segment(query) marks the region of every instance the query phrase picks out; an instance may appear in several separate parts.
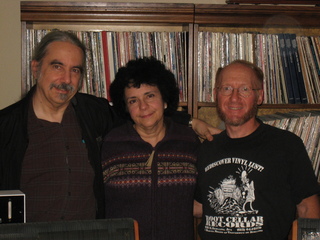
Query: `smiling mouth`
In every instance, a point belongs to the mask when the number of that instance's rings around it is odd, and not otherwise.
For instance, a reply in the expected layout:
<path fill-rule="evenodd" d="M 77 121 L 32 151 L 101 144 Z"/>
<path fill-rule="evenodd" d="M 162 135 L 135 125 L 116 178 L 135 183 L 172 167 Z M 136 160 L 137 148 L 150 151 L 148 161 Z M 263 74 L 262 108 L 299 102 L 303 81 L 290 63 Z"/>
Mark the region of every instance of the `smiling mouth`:
<path fill-rule="evenodd" d="M 230 106 L 232 107 L 228 107 L 228 109 L 233 110 L 241 110 L 243 108 L 241 107 L 234 107 Z"/>
<path fill-rule="evenodd" d="M 153 115 L 152 114 L 153 113 L 147 114 L 140 117 L 144 119 L 144 118 L 148 118 Z"/>
<path fill-rule="evenodd" d="M 68 90 L 56 88 L 57 91 L 61 93 L 68 93 L 69 91 Z"/>
<path fill-rule="evenodd" d="M 74 91 L 74 87 L 70 85 L 63 83 L 58 85 L 56 84 L 52 84 L 50 85 L 50 89 L 54 88 L 58 90 L 61 93 L 68 94 L 66 93 L 72 92 Z"/>

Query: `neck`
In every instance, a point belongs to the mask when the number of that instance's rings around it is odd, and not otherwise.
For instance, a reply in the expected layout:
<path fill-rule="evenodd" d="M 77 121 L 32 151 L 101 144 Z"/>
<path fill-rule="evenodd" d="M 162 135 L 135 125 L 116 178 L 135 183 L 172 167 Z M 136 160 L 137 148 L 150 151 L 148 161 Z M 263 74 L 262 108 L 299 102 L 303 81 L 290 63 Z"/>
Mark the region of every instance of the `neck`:
<path fill-rule="evenodd" d="M 226 125 L 226 131 L 229 137 L 232 138 L 242 138 L 247 136 L 254 132 L 259 126 L 261 124 L 255 119 L 257 118 L 253 118 L 251 119 L 245 123 L 239 126 Z"/>
<path fill-rule="evenodd" d="M 148 129 L 140 127 L 135 124 L 134 123 L 134 127 L 140 136 L 143 140 L 149 143 L 154 147 L 156 146 L 158 142 L 159 142 L 163 139 L 165 135 L 166 129 L 164 122 L 161 122 L 155 127 Z"/>
<path fill-rule="evenodd" d="M 56 122 L 61 123 L 64 113 L 69 104 L 69 101 L 65 104 L 57 106 L 51 104 L 44 100 L 39 95 L 35 93 L 32 100 L 33 107 L 36 117 L 50 122 Z"/>

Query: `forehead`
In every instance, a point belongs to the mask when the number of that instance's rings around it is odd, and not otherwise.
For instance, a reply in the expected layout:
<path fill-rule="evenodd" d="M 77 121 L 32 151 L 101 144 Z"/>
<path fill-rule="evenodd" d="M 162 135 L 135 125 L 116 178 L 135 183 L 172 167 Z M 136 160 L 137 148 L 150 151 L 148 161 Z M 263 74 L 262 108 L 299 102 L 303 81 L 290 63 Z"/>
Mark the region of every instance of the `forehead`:
<path fill-rule="evenodd" d="M 84 57 L 84 56 L 81 48 L 69 42 L 56 41 L 51 43 L 47 46 L 47 51 L 45 57 L 60 58 L 68 58 L 73 60 L 77 60 L 81 63 Z"/>
<path fill-rule="evenodd" d="M 233 64 L 224 68 L 221 73 L 221 84 L 225 85 L 226 84 L 231 84 L 250 85 L 257 84 L 258 82 L 257 78 L 252 69 L 248 67 L 241 64 Z"/>

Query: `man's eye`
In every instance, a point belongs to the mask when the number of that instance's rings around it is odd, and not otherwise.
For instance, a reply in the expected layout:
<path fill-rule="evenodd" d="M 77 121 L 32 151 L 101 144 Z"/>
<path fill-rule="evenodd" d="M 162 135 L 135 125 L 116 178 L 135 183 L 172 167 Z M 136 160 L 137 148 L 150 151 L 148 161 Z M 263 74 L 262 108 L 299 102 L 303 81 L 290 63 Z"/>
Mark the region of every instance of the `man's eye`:
<path fill-rule="evenodd" d="M 246 87 L 242 87 L 241 90 L 241 91 L 245 92 L 250 91 L 250 88 L 245 86 Z"/>
<path fill-rule="evenodd" d="M 226 91 L 230 91 L 232 88 L 229 86 L 225 86 L 221 88 L 223 89 L 221 90 Z"/>
<path fill-rule="evenodd" d="M 75 73 L 81 73 L 81 72 L 79 68 L 74 68 L 72 71 Z"/>
<path fill-rule="evenodd" d="M 62 68 L 61 65 L 56 64 L 52 66 L 54 67 L 53 68 L 58 70 Z"/>

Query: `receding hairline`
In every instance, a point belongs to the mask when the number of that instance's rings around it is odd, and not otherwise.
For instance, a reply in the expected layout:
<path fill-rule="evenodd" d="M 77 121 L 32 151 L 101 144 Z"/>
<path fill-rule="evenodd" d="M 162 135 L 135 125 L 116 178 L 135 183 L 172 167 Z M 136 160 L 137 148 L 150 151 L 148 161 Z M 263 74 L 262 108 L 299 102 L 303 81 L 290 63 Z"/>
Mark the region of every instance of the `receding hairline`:
<path fill-rule="evenodd" d="M 215 80 L 215 87 L 218 87 L 221 83 L 221 77 L 224 71 L 228 69 L 230 67 L 238 65 L 241 66 L 245 67 L 251 70 L 252 73 L 254 74 L 257 84 L 261 85 L 261 87 L 263 86 L 263 82 L 264 76 L 263 72 L 259 67 L 252 63 L 248 61 L 244 60 L 235 60 L 228 65 L 224 67 L 221 67 L 217 70 Z"/>

